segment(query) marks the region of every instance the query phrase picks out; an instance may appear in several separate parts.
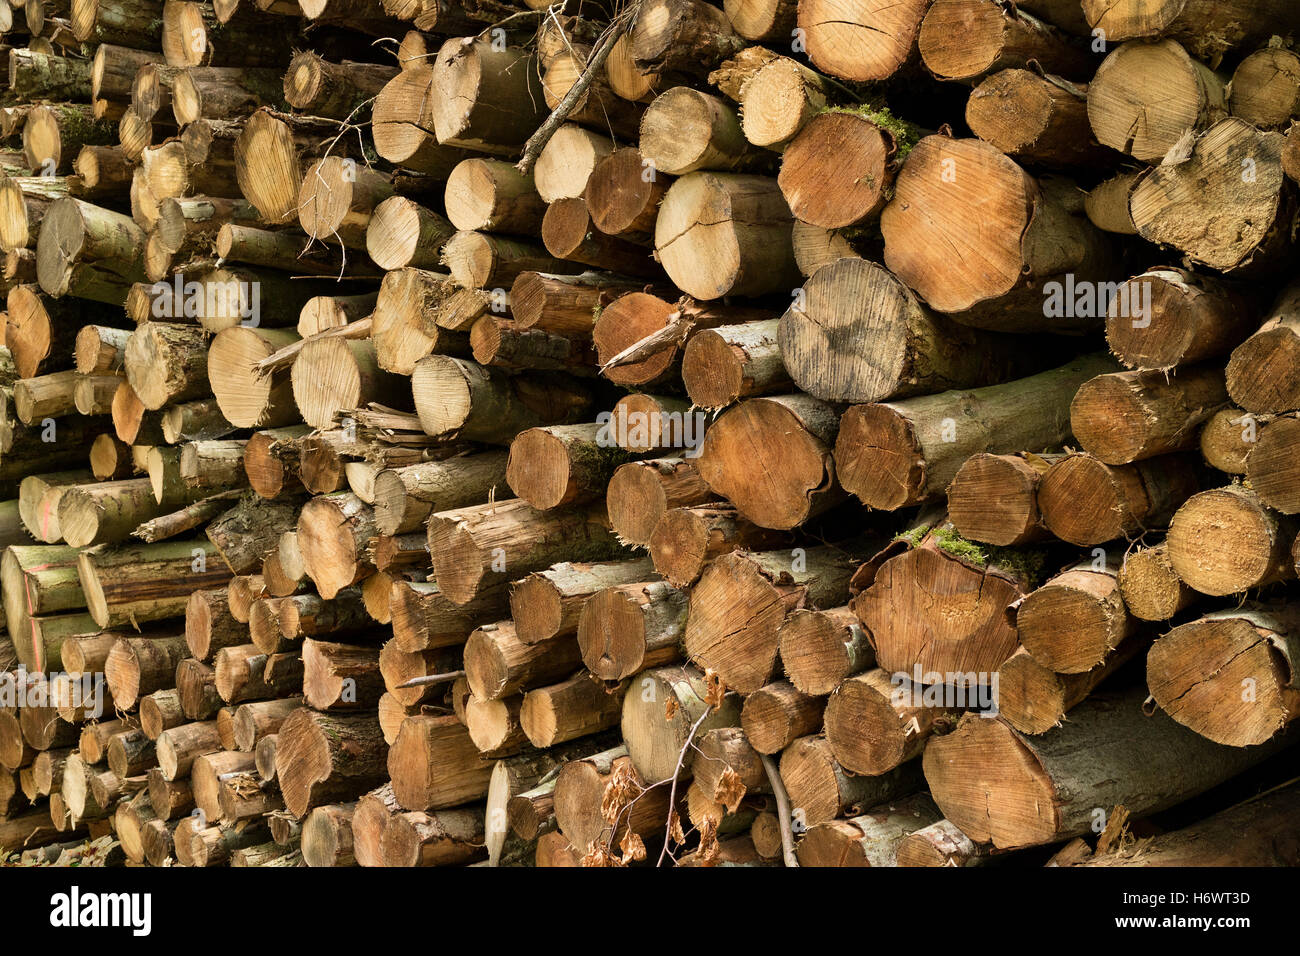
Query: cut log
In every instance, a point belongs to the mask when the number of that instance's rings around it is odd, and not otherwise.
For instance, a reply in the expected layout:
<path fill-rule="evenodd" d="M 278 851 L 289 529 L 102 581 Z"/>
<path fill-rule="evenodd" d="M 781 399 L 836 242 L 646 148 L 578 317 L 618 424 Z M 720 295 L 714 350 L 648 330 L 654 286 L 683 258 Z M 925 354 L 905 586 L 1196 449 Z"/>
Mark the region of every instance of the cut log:
<path fill-rule="evenodd" d="M 1292 515 L 1300 512 L 1300 496 L 1297 492 L 1295 469 L 1295 451 L 1300 422 L 1296 417 L 1288 415 L 1268 423 L 1259 431 L 1256 442 L 1246 458 L 1245 477 L 1264 504 L 1284 514 Z"/>
<path fill-rule="evenodd" d="M 1014 651 L 1019 640 L 1005 610 L 1032 590 L 1042 575 L 1042 552 L 998 552 L 963 541 L 946 522 L 931 526 L 922 524 L 905 535 L 894 546 L 913 546 L 889 558 L 890 550 L 874 560 L 880 564 L 869 587 L 855 597 L 851 606 L 871 636 L 879 666 L 889 672 L 906 674 L 914 685 L 949 684 L 973 707 L 983 700 L 999 667 Z M 931 599 L 935 592 L 949 596 L 941 605 Z"/>
<path fill-rule="evenodd" d="M 295 54 L 284 74 L 283 95 L 288 104 L 308 115 L 346 120 L 370 98 L 375 96 L 399 71 L 388 65 L 347 61 L 332 63 L 309 51 L 302 51 Z"/>
<path fill-rule="evenodd" d="M 866 813 L 843 820 L 826 821 L 811 827 L 800 842 L 797 852 L 800 867 L 894 867 L 899 865 L 898 855 L 905 840 L 915 833 L 940 821 L 942 815 L 928 794 L 917 794 L 869 809 Z"/>
<path fill-rule="evenodd" d="M 875 655 L 867 633 L 850 607 L 846 606 L 821 610 L 807 608 L 795 610 L 788 616 L 778 632 L 780 658 L 789 681 L 804 695 L 816 696 L 830 693 L 846 679 L 875 665 Z"/>
<path fill-rule="evenodd" d="M 1223 596 L 1295 577 L 1296 567 L 1290 550 L 1297 534 L 1294 520 L 1278 514 L 1267 507 L 1255 492 L 1238 484 L 1193 494 L 1185 500 L 1169 522 L 1169 532 L 1166 542 L 1170 561 L 1178 575 L 1188 586 L 1203 594 Z"/>
<path fill-rule="evenodd" d="M 599 496 L 606 487 L 615 469 L 627 461 L 629 454 L 608 440 L 608 426 L 593 423 L 585 424 L 544 426 L 530 429 L 519 434 L 512 443 L 506 468 L 506 480 L 514 494 L 539 510 L 547 510 L 591 500 Z"/>
<path fill-rule="evenodd" d="M 543 202 L 550 204 L 560 199 L 583 197 L 594 169 L 616 148 L 608 137 L 571 123 L 567 123 L 558 128 L 540 154 L 533 171 L 536 189 Z"/>
<path fill-rule="evenodd" d="M 797 286 L 798 275 L 791 244 L 792 216 L 775 180 L 766 177 L 731 173 L 696 172 L 675 181 L 663 198 L 655 228 L 655 247 L 658 258 L 673 282 L 686 293 L 704 301 L 728 295 L 752 296 L 787 291 Z"/>
<path fill-rule="evenodd" d="M 708 563 L 718 556 L 739 550 L 769 550 L 789 541 L 784 533 L 762 528 L 739 517 L 734 506 L 711 503 L 692 507 L 669 509 L 658 521 L 648 544 L 656 571 L 676 587 L 687 587 L 695 583 Z"/>
<path fill-rule="evenodd" d="M 429 548 L 441 592 L 456 604 L 467 604 L 485 590 L 563 560 L 603 560 L 619 556 L 622 549 L 606 523 L 603 507 L 541 513 L 519 500 L 442 512 L 429 518 Z"/>
<path fill-rule="evenodd" d="M 1278 413 L 1300 408 L 1300 389 L 1296 387 L 1295 371 L 1300 365 L 1300 328 L 1294 317 L 1300 302 L 1300 284 L 1292 283 L 1284 288 L 1259 329 L 1234 350 L 1227 365 L 1226 378 L 1229 395 L 1238 406 L 1255 413 Z"/>
<path fill-rule="evenodd" d="M 1071 711 L 1070 718 L 1060 727 L 1030 738 L 1020 734 L 1002 720 L 966 715 L 953 733 L 934 740 L 924 753 L 924 769 L 933 796 L 945 816 L 973 840 L 1005 850 L 1057 842 L 1094 830 L 1098 810 L 1107 816 L 1121 805 L 1135 820 L 1199 794 L 1260 761 L 1278 747 L 1230 748 L 1211 743 L 1162 714 L 1147 718 L 1140 707 L 1145 687 L 1122 695 L 1094 695 Z"/>
<path fill-rule="evenodd" d="M 803 129 L 827 107 L 829 97 L 836 93 L 831 81 L 789 57 L 774 56 L 759 65 L 742 81 L 737 93 L 741 107 L 743 131 L 750 144 L 781 150 L 787 148 Z"/>
<path fill-rule="evenodd" d="M 1236 46 L 1265 43 L 1273 33 L 1287 34 L 1297 27 L 1296 11 L 1284 2 L 1214 4 L 1192 0 L 1164 0 L 1154 3 L 1131 0 L 1108 2 L 1104 0 L 1083 0 L 1083 12 L 1091 26 L 1102 31 L 1109 41 L 1170 36 L 1188 45 L 1195 55 L 1208 61 L 1215 60 Z"/>
<path fill-rule="evenodd" d="M 780 775 L 786 787 L 795 819 L 806 828 L 843 816 L 854 806 L 873 806 L 909 795 L 923 789 L 925 782 L 917 761 L 908 762 L 881 776 L 867 777 L 850 775 L 836 763 L 826 738 L 818 736 L 806 736 L 796 740 L 781 754 Z"/>
<path fill-rule="evenodd" d="M 1119 562 L 1106 563 L 1089 560 L 1056 575 L 1023 599 L 1016 613 L 1016 626 L 1022 645 L 1045 667 L 1062 674 L 1081 674 L 1091 671 L 1105 661 L 1137 628 L 1136 621 L 1127 613 L 1117 578 Z"/>
<path fill-rule="evenodd" d="M 615 150 L 595 166 L 587 180 L 583 196 L 593 223 L 603 233 L 633 239 L 640 239 L 652 236 L 660 202 L 674 180 L 648 163 L 636 148 L 624 147 Z"/>
<path fill-rule="evenodd" d="M 624 747 L 617 747 L 580 760 L 573 760 L 563 765 L 556 780 L 554 803 L 559 833 L 543 835 L 561 836 L 573 845 L 575 857 L 581 858 L 617 847 L 632 833 L 643 839 L 661 834 L 669 818 L 669 795 L 666 787 L 651 787 L 645 776 L 636 770 Z M 607 808 L 614 819 L 608 822 L 606 815 Z M 544 851 L 539 843 L 539 856 Z"/>
<path fill-rule="evenodd" d="M 797 21 L 805 36 L 809 58 L 818 69 L 845 80 L 860 82 L 886 80 L 917 59 L 917 37 L 923 19 L 930 5 L 929 0 L 910 0 L 901 4 L 887 0 L 864 0 L 849 7 L 831 0 L 812 0 L 799 6 Z"/>
<path fill-rule="evenodd" d="M 1018 9 L 1005 9 L 993 0 L 934 0 L 922 22 L 917 39 L 920 55 L 927 69 L 938 79 L 973 81 L 990 73 L 1007 68 L 1023 68 L 1032 62 L 1046 72 L 1075 79 L 1086 79 L 1095 70 L 1095 59 L 1084 45 L 1071 40 L 1054 27 Z"/>
<path fill-rule="evenodd" d="M 787 681 L 777 681 L 763 687 L 747 696 L 741 714 L 741 723 L 747 740 L 759 754 L 778 754 L 798 738 L 819 732 L 822 726 L 825 700 L 804 694 Z"/>
<path fill-rule="evenodd" d="M 1012 68 L 992 74 L 975 89 L 967 103 L 965 115 L 967 123 L 976 135 L 1022 162 L 1058 169 L 1088 170 L 1111 165 L 1120 158 L 1118 153 L 1097 143 L 1089 124 L 1087 105 L 1087 87 L 1055 76 L 1043 76 L 1028 69 Z"/>
<path fill-rule="evenodd" d="M 1248 457 L 1258 441 L 1258 422 L 1251 414 L 1238 407 L 1230 406 L 1218 411 L 1207 420 L 1201 429 L 1199 445 L 1202 457 L 1211 467 L 1231 475 L 1246 475 Z"/>
<path fill-rule="evenodd" d="M 680 659 L 687 612 L 688 594 L 662 582 L 644 582 L 613 585 L 597 592 L 583 605 L 578 624 L 577 640 L 583 662 L 591 673 L 602 680 L 619 681 L 648 667 L 667 664 Z"/>
<path fill-rule="evenodd" d="M 1118 575 L 1121 592 L 1126 608 L 1133 617 L 1146 621 L 1161 621 L 1168 620 L 1193 603 L 1195 595 L 1176 574 L 1168 555 L 1167 543 L 1162 542 L 1152 547 L 1139 549 L 1126 554 Z"/>
<path fill-rule="evenodd" d="M 691 592 L 684 647 L 689 658 L 712 671 L 731 688 L 750 694 L 771 680 L 776 664 L 780 627 L 790 611 L 802 606 L 827 608 L 842 605 L 848 596 L 848 582 L 855 562 L 842 551 L 826 547 L 769 552 L 734 552 L 712 561 Z"/>
<path fill-rule="evenodd" d="M 140 624 L 183 614 L 191 591 L 223 586 L 232 575 L 208 542 L 174 540 L 144 545 L 124 545 L 86 550 L 78 557 L 78 570 L 90 614 L 101 627 L 116 627 L 127 623 Z"/>
<path fill-rule="evenodd" d="M 1082 194 L 1060 179 L 1036 180 L 990 144 L 978 140 L 928 136 L 916 143 L 897 179 L 894 199 L 881 214 L 881 227 L 885 242 L 885 265 L 933 307 L 964 323 L 1002 331 L 1087 331 L 1101 327 L 1102 312 L 1081 314 L 1062 300 L 1062 291 L 1108 279 L 1117 267 L 1114 248 L 1107 236 L 1092 226 L 1083 213 Z M 980 214 L 970 212 L 978 204 Z"/>
<path fill-rule="evenodd" d="M 621 238 L 607 236 L 594 228 L 584 198 L 560 199 L 548 207 L 542 225 L 541 231 L 543 242 L 548 252 L 560 260 L 629 275 L 659 278 L 662 274 L 646 248 Z"/>
<path fill-rule="evenodd" d="M 303 677 L 302 681 L 303 697 L 307 704 L 318 711 L 367 710 L 377 706 L 378 699 L 383 692 L 384 682 L 380 669 L 380 651 L 378 647 L 336 643 L 307 638 L 302 645 Z"/>
<path fill-rule="evenodd" d="M 1279 160 L 1285 140 L 1281 133 L 1260 131 L 1235 116 L 1216 123 L 1195 139 L 1189 159 L 1176 165 L 1159 165 L 1138 182 L 1131 193 L 1130 212 L 1139 234 L 1146 240 L 1179 249 L 1191 264 L 1201 264 L 1220 272 L 1244 275 L 1273 273 L 1290 254 L 1291 238 L 1285 223 L 1290 221 L 1294 199 Z M 1215 227 L 1226 229 L 1225 238 L 1206 234 L 1205 222 L 1217 213 L 1220 218 Z"/>
<path fill-rule="evenodd" d="M 1109 466 L 1087 454 L 1075 454 L 1053 463 L 1039 483 L 1038 500 L 1044 524 L 1056 537 L 1077 545 L 1088 546 L 1138 534 L 1145 529 L 1163 527 L 1180 505 L 1200 487 L 1200 476 L 1187 456 L 1164 456 L 1127 465 Z"/>
<path fill-rule="evenodd" d="M 309 708 L 300 708 L 292 713 L 277 733 L 276 774 L 288 811 L 300 820 L 313 808 L 337 800 L 355 798 L 383 782 L 385 760 L 389 754 L 373 714 L 339 715 L 317 713 Z"/>
<path fill-rule="evenodd" d="M 788 530 L 831 508 L 845 497 L 837 481 L 830 451 L 839 426 L 833 407 L 804 394 L 782 396 L 752 398 L 723 413 L 707 431 L 698 465 L 699 473 L 713 491 L 731 501 L 743 517 L 766 529 Z M 755 462 L 751 453 L 754 446 L 772 449 L 774 453 L 763 462 Z"/>
<path fill-rule="evenodd" d="M 455 229 L 511 233 L 522 235 L 539 235 L 546 204 L 536 192 L 532 175 L 522 174 L 508 161 L 474 157 L 460 162 L 448 177 L 445 195 L 446 215 Z"/>
<path fill-rule="evenodd" d="M 1259 308 L 1255 298 L 1242 286 L 1171 267 L 1149 270 L 1125 283 L 1111 302 L 1106 323 L 1107 341 L 1113 353 L 1129 368 L 1167 370 L 1229 353 L 1259 326 Z"/>
<path fill-rule="evenodd" d="M 1219 369 L 1211 365 L 1186 368 L 1171 376 L 1161 371 L 1130 371 L 1101 375 L 1081 385 L 1070 406 L 1071 430 L 1085 450 L 1106 464 L 1120 465 L 1194 447 L 1199 444 L 1198 427 L 1212 414 L 1227 404 L 1227 394 Z"/>
<path fill-rule="evenodd" d="M 370 569 L 364 547 L 375 532 L 373 509 L 351 492 L 314 498 L 304 506 L 298 522 L 298 535 L 306 572 L 323 598 L 332 599 L 342 589 L 360 581 Z"/>
<path fill-rule="evenodd" d="M 930 394 L 948 389 L 994 385 L 1034 370 L 1016 339 L 962 327 L 943 316 L 929 312 L 887 269 L 865 260 L 844 259 L 822 268 L 804 284 L 803 294 L 781 319 L 779 337 L 781 359 L 793 380 L 802 390 L 827 401 L 868 402 Z M 850 341 L 872 343 L 869 350 L 846 345 Z"/>
<path fill-rule="evenodd" d="M 493 764 L 482 760 L 465 727 L 456 716 L 414 715 L 403 722 L 396 741 L 388 751 L 388 771 L 399 806 L 409 809 L 430 810 L 456 806 L 483 798 L 487 793 Z"/>
<path fill-rule="evenodd" d="M 814 116 L 784 151 L 778 183 L 791 211 L 801 221 L 832 230 L 875 220 L 893 192 L 894 178 L 902 159 L 920 135 L 912 126 L 862 106 L 857 110 L 836 108 Z"/>
<path fill-rule="evenodd" d="M 969 540 L 1001 546 L 1012 546 L 1034 542 L 1047 537 L 1037 498 L 1039 484 L 1047 469 L 1061 456 L 1024 453 L 1017 455 L 999 455 L 979 453 L 969 457 L 961 466 L 948 486 L 947 497 L 949 516 L 958 532 Z"/>
<path fill-rule="evenodd" d="M 1102 354 L 1087 355 L 1059 368 L 1022 379 L 969 391 L 955 391 L 895 402 L 852 407 L 843 414 L 835 445 L 835 468 L 842 486 L 872 508 L 892 510 L 929 500 L 942 494 L 968 456 L 981 452 L 999 454 L 1060 448 L 1069 437 L 1068 408 L 1079 386 L 1096 375 L 1113 370 L 1114 362 Z M 1026 403 L 1039 411 L 1033 415 L 1024 414 Z"/>
<path fill-rule="evenodd" d="M 188 649 L 183 636 L 157 638 L 123 638 L 117 642 L 105 662 L 105 676 L 115 704 L 121 712 L 133 709 L 140 698 L 173 683 L 177 665 L 188 655 Z"/>
<path fill-rule="evenodd" d="M 574 671 L 582 662 L 578 644 L 567 641 L 550 641 L 529 645 L 519 640 L 512 622 L 499 622 L 476 629 L 469 637 L 464 650 L 465 675 L 474 696 L 481 700 L 499 700 L 536 686 L 542 686 Z"/>
<path fill-rule="evenodd" d="M 648 545 L 659 522 L 670 509 L 704 504 L 716 498 L 690 458 L 662 458 L 630 462 L 619 467 L 611 478 L 607 491 L 607 506 L 611 525 L 621 540 L 630 545 Z"/>
<path fill-rule="evenodd" d="M 433 101 L 433 126 L 438 142 L 487 152 L 508 154 L 525 142 L 543 119 L 544 95 L 535 65 L 530 55 L 518 47 L 501 47 L 481 37 L 469 43 L 456 39 L 446 40 L 433 62 L 432 85 L 437 94 Z"/>
<path fill-rule="evenodd" d="M 1285 129 L 1300 113 L 1300 56 L 1288 49 L 1268 47 L 1247 55 L 1236 67 L 1229 88 L 1228 104 L 1232 114 L 1242 118 L 1261 129 Z"/>

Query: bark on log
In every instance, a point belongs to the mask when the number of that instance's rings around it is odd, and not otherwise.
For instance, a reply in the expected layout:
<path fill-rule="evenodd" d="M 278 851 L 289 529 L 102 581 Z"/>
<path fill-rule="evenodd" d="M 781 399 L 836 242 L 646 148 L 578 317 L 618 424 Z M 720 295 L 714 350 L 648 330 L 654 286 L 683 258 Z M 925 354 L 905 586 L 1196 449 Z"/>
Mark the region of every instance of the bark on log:
<path fill-rule="evenodd" d="M 1205 740 L 1161 713 L 1147 718 L 1140 707 L 1145 688 L 1119 695 L 1095 695 L 1077 707 L 1061 727 L 1031 738 L 1020 734 L 1002 720 L 966 715 L 953 733 L 934 740 L 923 757 L 927 782 L 942 813 L 974 841 L 1008 849 L 1055 843 L 1092 830 L 1098 807 L 1108 816 L 1119 805 L 1138 819 L 1197 795 L 1244 770 L 1278 750 L 1277 744 L 1256 748 L 1227 748 Z"/>
<path fill-rule="evenodd" d="M 1002 454 L 1060 448 L 1069 437 L 1067 409 L 1079 386 L 1096 375 L 1113 370 L 1114 362 L 1102 354 L 1084 356 L 1059 368 L 1003 384 L 967 391 L 953 391 L 895 402 L 852 407 L 843 415 L 835 445 L 835 468 L 843 487 L 874 509 L 893 510 L 941 495 L 967 458 L 978 453 Z M 1038 415 L 1025 415 L 1027 404 L 1040 411 Z"/>
<path fill-rule="evenodd" d="M 321 714 L 305 707 L 293 712 L 277 733 L 276 774 L 288 811 L 300 820 L 314 807 L 338 800 L 355 798 L 383 782 L 389 752 L 373 714 Z"/>
<path fill-rule="evenodd" d="M 805 736 L 794 741 L 782 754 L 780 762 L 780 775 L 787 789 L 791 806 L 797 818 L 804 826 L 809 827 L 843 816 L 854 806 L 872 806 L 907 796 L 925 788 L 918 761 L 911 761 L 879 777 L 866 777 L 850 775 L 836 763 L 826 739 L 819 736 Z"/>

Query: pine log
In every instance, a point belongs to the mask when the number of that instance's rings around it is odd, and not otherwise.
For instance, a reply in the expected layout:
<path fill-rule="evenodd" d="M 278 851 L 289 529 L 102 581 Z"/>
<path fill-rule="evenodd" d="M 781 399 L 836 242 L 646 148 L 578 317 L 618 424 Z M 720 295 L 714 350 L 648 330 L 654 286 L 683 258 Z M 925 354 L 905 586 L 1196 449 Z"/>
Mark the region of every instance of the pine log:
<path fill-rule="evenodd" d="M 1218 411 L 1207 420 L 1201 429 L 1199 443 L 1202 458 L 1213 468 L 1231 475 L 1246 475 L 1248 457 L 1258 441 L 1258 422 L 1251 414 L 1236 406 L 1229 406 Z"/>
<path fill-rule="evenodd" d="M 661 519 L 671 508 L 699 506 L 717 498 L 700 474 L 694 461 L 688 458 L 660 458 L 629 462 L 619 467 L 610 479 L 606 499 L 610 522 L 620 540 L 630 545 L 648 545 Z"/>

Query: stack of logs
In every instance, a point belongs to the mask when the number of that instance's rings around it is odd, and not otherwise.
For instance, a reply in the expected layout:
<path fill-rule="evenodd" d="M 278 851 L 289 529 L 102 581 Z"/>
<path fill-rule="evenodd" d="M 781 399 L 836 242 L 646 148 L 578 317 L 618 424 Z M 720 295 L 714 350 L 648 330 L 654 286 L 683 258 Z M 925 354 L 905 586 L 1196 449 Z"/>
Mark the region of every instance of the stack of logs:
<path fill-rule="evenodd" d="M 1184 0 L 521 0 L 0 0 L 9 87 L 0 110 L 0 243 L 7 311 L 0 326 L 0 590 L 11 653 L 0 654 L 0 850 L 25 861 L 224 865 L 1031 865 L 1296 864 L 1300 786 L 1286 786 L 1290 722 L 1300 713 L 1300 284 L 1294 283 L 1300 166 L 1300 6 Z"/>

